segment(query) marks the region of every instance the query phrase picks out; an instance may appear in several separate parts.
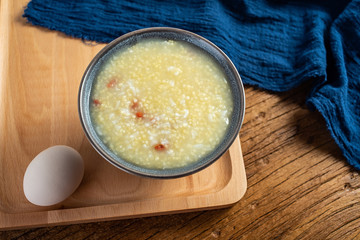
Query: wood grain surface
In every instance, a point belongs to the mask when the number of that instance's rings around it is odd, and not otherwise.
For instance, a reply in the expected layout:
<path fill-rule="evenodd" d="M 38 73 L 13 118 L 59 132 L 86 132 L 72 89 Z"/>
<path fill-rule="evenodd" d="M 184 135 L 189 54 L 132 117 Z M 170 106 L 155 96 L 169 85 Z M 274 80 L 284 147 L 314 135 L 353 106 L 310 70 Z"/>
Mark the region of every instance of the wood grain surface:
<path fill-rule="evenodd" d="M 244 197 L 234 206 L 224 209 L 124 220 L 30 229 L 7 231 L 0 232 L 0 239 L 360 239 L 360 188 L 359 173 L 348 165 L 327 130 L 321 115 L 308 110 L 304 103 L 311 86 L 309 83 L 294 90 L 284 93 L 273 93 L 246 86 L 246 100 L 247 104 L 244 123 L 240 133 L 248 183 L 248 188 Z M 14 21 L 19 21 L 20 16 L 14 16 Z M 30 31 L 34 31 L 34 27 L 26 26 Z M 59 38 L 64 38 L 63 34 L 57 34 Z M 0 21 L 4 19 L 2 14 Z M 29 64 L 35 64 L 29 60 Z"/>

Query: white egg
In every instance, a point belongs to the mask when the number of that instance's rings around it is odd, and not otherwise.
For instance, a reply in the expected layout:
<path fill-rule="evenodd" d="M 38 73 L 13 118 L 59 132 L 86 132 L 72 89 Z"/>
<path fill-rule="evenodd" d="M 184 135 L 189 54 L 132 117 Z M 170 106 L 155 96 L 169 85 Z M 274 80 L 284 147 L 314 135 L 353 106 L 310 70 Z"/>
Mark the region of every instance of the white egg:
<path fill-rule="evenodd" d="M 61 202 L 70 196 L 77 188 L 81 183 L 84 173 L 84 164 L 82 158 L 78 152 L 72 148 L 67 146 L 58 145 L 48 148 L 40 153 L 31 161 L 26 170 L 23 181 L 23 188 L 26 198 L 33 204 L 41 206 L 50 206 Z"/>

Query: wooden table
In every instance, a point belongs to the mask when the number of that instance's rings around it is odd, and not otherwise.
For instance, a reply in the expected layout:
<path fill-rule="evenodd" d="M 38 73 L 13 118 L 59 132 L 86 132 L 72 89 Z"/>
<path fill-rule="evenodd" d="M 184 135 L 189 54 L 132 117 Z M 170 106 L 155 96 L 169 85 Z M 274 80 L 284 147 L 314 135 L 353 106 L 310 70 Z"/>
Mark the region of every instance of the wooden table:
<path fill-rule="evenodd" d="M 309 111 L 304 103 L 311 84 L 309 83 L 289 92 L 283 93 L 273 93 L 245 85 L 247 107 L 243 126 L 240 132 L 248 183 L 248 188 L 244 197 L 232 207 L 222 209 L 135 219 L 29 229 L 6 231 L 0 232 L 0 239 L 194 239 L 343 239 L 360 239 L 360 189 L 359 173 L 347 164 L 339 149 L 327 130 L 324 121 L 319 113 Z M 63 34 L 58 34 L 58 38 L 64 38 Z M 16 6 L 21 10 L 23 3 Z"/>

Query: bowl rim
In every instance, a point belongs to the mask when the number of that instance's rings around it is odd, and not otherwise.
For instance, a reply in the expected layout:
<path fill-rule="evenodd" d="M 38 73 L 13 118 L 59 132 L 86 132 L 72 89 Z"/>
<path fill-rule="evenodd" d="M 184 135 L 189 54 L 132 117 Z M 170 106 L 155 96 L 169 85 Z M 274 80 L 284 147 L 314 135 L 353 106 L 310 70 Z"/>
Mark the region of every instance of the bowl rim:
<path fill-rule="evenodd" d="M 240 76 L 234 64 L 224 52 L 217 46 L 206 38 L 194 33 L 183 29 L 168 27 L 152 27 L 148 28 L 144 28 L 133 31 L 120 36 L 109 43 L 98 52 L 88 65 L 82 77 L 78 92 L 78 113 L 82 127 L 87 138 L 92 146 L 103 158 L 114 166 L 128 173 L 144 177 L 163 179 L 167 179 L 178 178 L 190 175 L 200 171 L 214 163 L 218 159 L 228 150 L 238 135 L 244 119 L 245 111 L 245 93 L 243 84 Z M 195 168 L 175 174 L 149 174 L 148 172 L 136 170 L 125 166 L 118 161 L 115 160 L 104 151 L 100 145 L 95 141 L 89 130 L 89 123 L 85 120 L 83 99 L 85 82 L 93 68 L 104 55 L 114 47 L 121 42 L 137 35 L 152 32 L 171 32 L 177 34 L 194 37 L 203 41 L 218 52 L 225 60 L 229 68 L 234 75 L 239 87 L 240 95 L 240 115 L 235 128 L 236 129 L 227 142 L 226 146 L 213 158 L 211 158 L 203 164 Z M 165 172 L 172 169 L 157 169 L 157 172 Z M 138 166 L 137 168 L 145 170 L 152 170 L 144 167 Z M 118 157 L 124 161 L 127 160 Z"/>

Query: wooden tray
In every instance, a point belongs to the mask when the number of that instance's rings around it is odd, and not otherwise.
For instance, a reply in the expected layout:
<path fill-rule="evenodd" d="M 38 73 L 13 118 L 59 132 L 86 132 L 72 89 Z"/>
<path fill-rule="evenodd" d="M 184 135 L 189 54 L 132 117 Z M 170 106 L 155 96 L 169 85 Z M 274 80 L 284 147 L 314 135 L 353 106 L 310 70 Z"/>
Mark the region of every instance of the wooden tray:
<path fill-rule="evenodd" d="M 78 116 L 77 107 L 77 96 L 79 83 L 86 66 L 95 55 L 104 45 L 89 46 L 80 40 L 67 37 L 60 33 L 28 25 L 21 15 L 27 1 L 2 0 L 0 14 L 0 166 L 0 229 L 9 229 L 116 219 L 155 215 L 228 206 L 240 200 L 246 190 L 246 178 L 239 139 L 236 140 L 228 152 L 212 166 L 192 176 L 171 180 L 155 180 L 130 175 L 114 167 L 101 158 L 92 148 L 83 133 Z M 68 145 L 78 150 L 85 160 L 85 173 L 83 181 L 75 193 L 63 203 L 50 207 L 38 207 L 28 202 L 23 193 L 22 184 L 24 173 L 28 164 L 40 151 L 57 144 Z"/>

